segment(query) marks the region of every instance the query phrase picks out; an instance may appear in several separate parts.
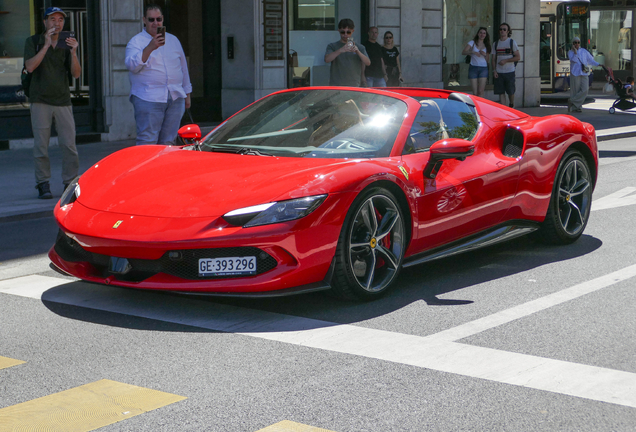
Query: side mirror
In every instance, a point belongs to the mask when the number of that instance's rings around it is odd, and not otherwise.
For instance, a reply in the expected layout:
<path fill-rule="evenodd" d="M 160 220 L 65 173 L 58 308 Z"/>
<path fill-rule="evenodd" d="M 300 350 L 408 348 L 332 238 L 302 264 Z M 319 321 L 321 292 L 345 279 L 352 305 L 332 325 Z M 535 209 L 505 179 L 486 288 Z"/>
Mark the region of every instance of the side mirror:
<path fill-rule="evenodd" d="M 191 140 L 198 141 L 202 136 L 200 127 L 195 124 L 190 124 L 182 127 L 178 130 L 178 136 L 184 140 Z"/>
<path fill-rule="evenodd" d="M 427 178 L 434 179 L 442 165 L 444 160 L 449 159 L 456 159 L 463 160 L 474 153 L 475 147 L 472 142 L 457 138 L 453 138 L 436 142 L 429 148 L 430 158 L 424 170 L 424 177 Z"/>

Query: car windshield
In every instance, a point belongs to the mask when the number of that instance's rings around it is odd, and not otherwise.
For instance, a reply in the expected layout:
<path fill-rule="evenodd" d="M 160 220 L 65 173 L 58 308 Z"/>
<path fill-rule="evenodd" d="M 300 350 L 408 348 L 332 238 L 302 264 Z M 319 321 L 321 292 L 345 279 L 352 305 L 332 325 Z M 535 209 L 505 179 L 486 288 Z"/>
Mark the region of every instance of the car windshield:
<path fill-rule="evenodd" d="M 313 89 L 276 94 L 257 102 L 231 118 L 206 138 L 201 147 L 201 151 L 239 153 L 266 156 L 336 158 L 368 158 L 387 157 L 390 153 L 407 110 L 407 104 L 399 99 L 374 93 L 338 90 Z"/>

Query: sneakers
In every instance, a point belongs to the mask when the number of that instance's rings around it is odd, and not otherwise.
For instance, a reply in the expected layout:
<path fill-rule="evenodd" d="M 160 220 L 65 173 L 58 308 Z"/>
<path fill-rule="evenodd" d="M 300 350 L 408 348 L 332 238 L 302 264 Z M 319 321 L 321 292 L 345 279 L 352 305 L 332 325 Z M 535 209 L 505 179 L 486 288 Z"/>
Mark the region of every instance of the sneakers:
<path fill-rule="evenodd" d="M 41 199 L 52 199 L 52 194 L 50 188 L 49 182 L 47 181 L 48 182 L 43 182 L 36 185 L 36 189 L 38 190 L 38 198 Z"/>

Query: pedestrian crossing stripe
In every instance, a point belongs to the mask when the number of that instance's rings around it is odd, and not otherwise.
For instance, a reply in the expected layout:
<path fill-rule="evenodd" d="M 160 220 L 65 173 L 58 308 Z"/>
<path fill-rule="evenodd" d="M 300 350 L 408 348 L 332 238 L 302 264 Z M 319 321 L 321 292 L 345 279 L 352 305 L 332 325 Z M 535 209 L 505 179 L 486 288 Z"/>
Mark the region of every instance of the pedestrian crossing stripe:
<path fill-rule="evenodd" d="M 94 430 L 162 407 L 186 399 L 185 397 L 105 379 L 15 405 L 0 409 L 0 430 L 60 430 L 81 432 Z"/>
<path fill-rule="evenodd" d="M 310 426 L 298 423 L 291 421 L 285 420 L 265 428 L 256 432 L 334 432 L 329 430 Z"/>
<path fill-rule="evenodd" d="M 1 356 L 0 357 L 0 369 L 3 369 L 25 363 L 25 361 L 19 360 L 14 359 Z"/>

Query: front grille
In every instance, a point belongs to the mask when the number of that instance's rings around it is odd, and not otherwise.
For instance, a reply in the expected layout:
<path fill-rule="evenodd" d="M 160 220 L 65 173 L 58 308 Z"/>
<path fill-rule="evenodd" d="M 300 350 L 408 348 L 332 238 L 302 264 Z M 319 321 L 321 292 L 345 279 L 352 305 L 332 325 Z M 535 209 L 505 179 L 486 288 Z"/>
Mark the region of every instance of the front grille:
<path fill-rule="evenodd" d="M 128 259 L 132 269 L 125 274 L 113 274 L 108 271 L 110 256 L 93 253 L 86 250 L 60 230 L 55 245 L 55 252 L 64 260 L 70 262 L 87 262 L 93 265 L 102 277 L 106 277 L 112 275 L 118 280 L 134 282 L 140 282 L 158 273 L 163 273 L 189 280 L 208 280 L 246 277 L 238 275 L 206 276 L 199 276 L 198 271 L 199 258 L 214 258 L 256 256 L 256 275 L 261 274 L 276 268 L 277 262 L 271 255 L 256 247 L 245 247 L 192 249 L 168 251 L 159 260 Z"/>

